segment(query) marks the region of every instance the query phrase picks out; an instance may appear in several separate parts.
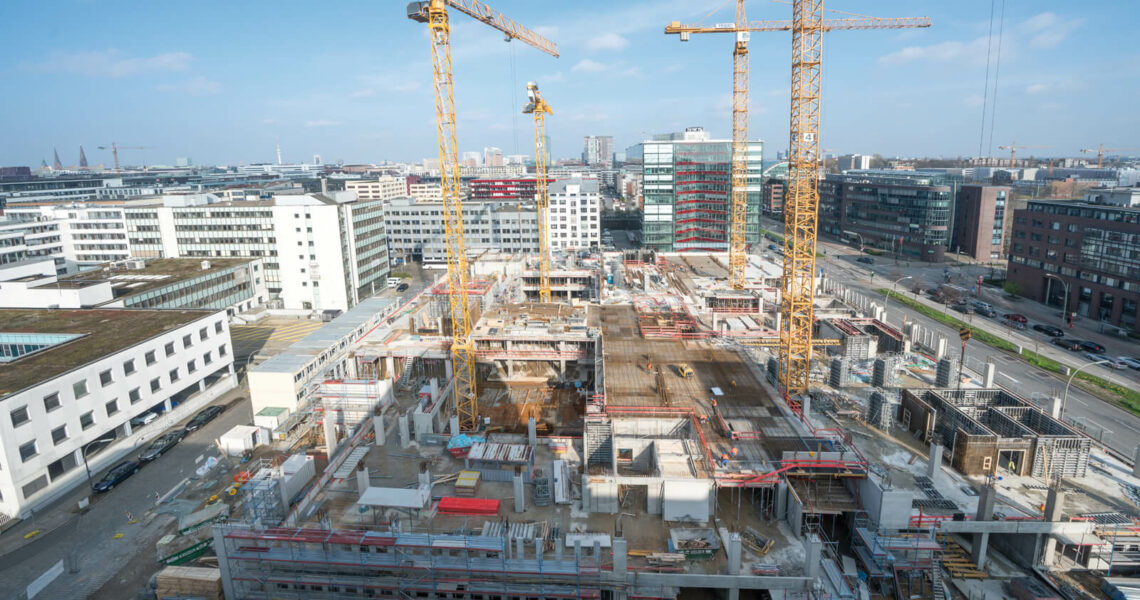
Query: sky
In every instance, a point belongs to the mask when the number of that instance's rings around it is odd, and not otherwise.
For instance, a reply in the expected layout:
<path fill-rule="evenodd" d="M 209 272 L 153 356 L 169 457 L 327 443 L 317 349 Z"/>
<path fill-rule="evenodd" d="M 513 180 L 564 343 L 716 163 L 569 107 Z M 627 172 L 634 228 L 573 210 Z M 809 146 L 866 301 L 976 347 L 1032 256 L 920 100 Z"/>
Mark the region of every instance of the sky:
<path fill-rule="evenodd" d="M 268 1 L 3 0 L 0 4 L 0 80 L 4 81 L 0 114 L 0 165 L 38 165 L 57 148 L 64 165 L 75 164 L 81 143 L 91 164 L 111 161 L 99 145 L 146 146 L 145 150 L 123 149 L 120 159 L 127 164 L 172 164 L 177 157 L 191 157 L 195 164 L 242 164 L 273 161 L 278 139 L 286 162 L 308 162 L 317 154 L 326 162 L 368 163 L 437 157 L 430 51 L 425 25 L 405 18 L 405 2 L 389 0 Z M 1140 147 L 1140 47 L 1134 42 L 1140 19 L 1133 0 L 1006 0 L 998 63 L 998 17 L 990 33 L 991 4 L 1000 13 L 1003 0 L 831 0 L 828 9 L 887 17 L 930 16 L 930 29 L 835 32 L 825 34 L 821 144 L 829 152 L 919 156 L 1007 155 L 998 145 L 1051 146 L 1019 151 L 1020 156 L 1072 156 L 1101 142 L 1108 147 Z M 714 0 L 487 0 L 492 7 L 559 44 L 560 58 L 554 58 L 452 10 L 452 49 L 460 151 L 477 151 L 492 145 L 509 154 L 534 154 L 533 121 L 521 113 L 527 81 L 536 81 L 555 114 L 546 120 L 555 158 L 580 156 L 584 135 L 613 135 L 617 151 L 656 134 L 702 125 L 717 139 L 731 136 L 732 38 L 728 35 L 696 35 L 686 44 L 662 32 L 670 21 L 709 25 L 733 20 L 733 3 Z M 787 148 L 791 33 L 756 32 L 750 42 L 750 138 L 765 140 L 767 157 Z M 791 18 L 791 6 L 770 0 L 747 0 L 749 20 Z"/>

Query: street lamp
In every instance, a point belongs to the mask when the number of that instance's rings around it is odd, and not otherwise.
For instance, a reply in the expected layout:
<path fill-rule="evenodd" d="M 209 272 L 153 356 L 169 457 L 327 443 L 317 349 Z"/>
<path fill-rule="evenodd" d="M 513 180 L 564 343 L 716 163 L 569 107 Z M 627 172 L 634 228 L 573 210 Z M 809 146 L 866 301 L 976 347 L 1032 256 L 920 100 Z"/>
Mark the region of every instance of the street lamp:
<path fill-rule="evenodd" d="M 859 251 L 863 253 L 864 247 L 864 242 L 862 236 L 858 232 L 848 231 L 845 234 L 857 236 L 859 240 Z"/>
<path fill-rule="evenodd" d="M 1086 368 L 1091 366 L 1115 362 L 1106 358 L 1098 361 L 1088 363 L 1074 370 L 1069 377 L 1065 387 L 1059 417 L 1062 422 L 1067 402 L 1067 398 L 1070 385 L 1075 375 Z"/>
<path fill-rule="evenodd" d="M 1068 321 L 1068 313 L 1069 283 L 1055 274 L 1047 273 L 1046 272 L 1045 277 L 1055 279 L 1060 282 L 1064 287 L 1064 294 L 1062 314 L 1062 325 L 1065 325 Z"/>
<path fill-rule="evenodd" d="M 97 438 L 81 447 L 81 452 L 87 477 L 88 486 L 91 487 L 91 481 L 92 477 L 87 460 L 88 449 L 93 445 L 97 443 L 105 444 L 109 443 L 112 439 Z"/>
<path fill-rule="evenodd" d="M 894 281 L 890 289 L 885 290 L 884 311 L 884 321 L 889 322 L 888 318 L 887 320 L 886 310 L 889 303 L 889 297 L 893 292 L 896 288 L 897 284 L 901 281 L 908 279 L 912 279 L 912 276 L 904 276 Z"/>

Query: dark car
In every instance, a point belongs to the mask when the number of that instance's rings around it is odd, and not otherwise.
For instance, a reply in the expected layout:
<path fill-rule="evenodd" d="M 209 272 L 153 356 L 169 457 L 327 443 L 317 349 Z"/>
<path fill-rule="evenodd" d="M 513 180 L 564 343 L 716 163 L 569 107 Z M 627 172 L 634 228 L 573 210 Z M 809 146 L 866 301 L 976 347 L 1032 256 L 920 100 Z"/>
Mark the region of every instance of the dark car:
<path fill-rule="evenodd" d="M 1070 351 L 1078 351 L 1082 350 L 1081 343 L 1080 341 L 1071 339 L 1055 338 L 1050 342 L 1053 344 Z"/>
<path fill-rule="evenodd" d="M 1004 318 L 1013 322 L 1024 324 L 1028 322 L 1028 319 L 1024 316 L 1020 314 L 1016 313 L 1007 313 L 1003 315 Z"/>
<path fill-rule="evenodd" d="M 969 305 L 961 304 L 957 304 L 952 307 L 952 309 L 965 314 L 975 314 L 975 309 Z"/>
<path fill-rule="evenodd" d="M 1080 344 L 1083 349 L 1090 353 L 1100 354 L 1104 354 L 1106 352 L 1106 348 L 1102 345 L 1091 341 L 1081 341 Z"/>
<path fill-rule="evenodd" d="M 181 441 L 185 432 L 182 430 L 177 430 L 165 434 L 155 439 L 138 457 L 141 462 L 149 462 L 158 458 L 164 453 Z"/>
<path fill-rule="evenodd" d="M 1035 324 L 1033 327 L 1034 330 L 1041 332 L 1053 337 L 1064 337 L 1064 331 L 1057 327 L 1049 325 L 1039 324 Z"/>
<path fill-rule="evenodd" d="M 139 471 L 141 464 L 135 461 L 125 461 L 115 465 L 97 482 L 92 485 L 93 490 L 100 493 L 109 491 L 122 482 Z"/>
<path fill-rule="evenodd" d="M 399 293 L 401 293 L 408 290 L 410 286 L 406 283 L 402 283 L 397 286 L 396 291 Z"/>
<path fill-rule="evenodd" d="M 858 262 L 866 264 L 873 265 L 874 263 L 874 259 L 870 257 L 863 256 L 856 259 L 857 261 Z"/>
<path fill-rule="evenodd" d="M 774 244 L 769 244 L 768 246 L 768 250 L 775 252 L 779 251 L 782 249 L 780 248 Z"/>
<path fill-rule="evenodd" d="M 225 410 L 223 406 L 213 405 L 202 410 L 189 420 L 185 427 L 185 432 L 192 432 L 200 428 L 211 421 L 219 415 Z"/>

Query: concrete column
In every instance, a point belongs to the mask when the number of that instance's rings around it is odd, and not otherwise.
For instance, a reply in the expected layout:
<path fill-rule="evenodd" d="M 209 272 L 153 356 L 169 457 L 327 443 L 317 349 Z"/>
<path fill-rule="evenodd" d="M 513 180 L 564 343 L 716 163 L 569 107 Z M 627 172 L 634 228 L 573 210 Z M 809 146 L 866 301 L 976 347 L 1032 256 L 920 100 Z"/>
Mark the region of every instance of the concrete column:
<path fill-rule="evenodd" d="M 327 451 L 327 456 L 330 461 L 335 452 L 337 444 L 336 431 L 336 425 L 332 417 L 332 413 L 327 410 L 324 414 L 324 421 L 323 428 Z"/>
<path fill-rule="evenodd" d="M 451 360 L 452 359 L 448 358 L 444 360 L 445 372 L 445 379 L 450 380 L 453 375 L 453 365 Z"/>
<path fill-rule="evenodd" d="M 975 565 L 979 570 L 983 570 L 986 557 L 986 553 L 988 549 L 989 532 L 984 532 L 974 535 L 973 548 L 972 554 L 975 561 Z"/>
<path fill-rule="evenodd" d="M 907 354 L 912 352 L 912 341 L 909 339 L 904 339 L 903 341 L 902 352 Z"/>
<path fill-rule="evenodd" d="M 938 337 L 935 348 L 935 358 L 940 359 L 946 354 L 947 348 L 947 340 L 944 334 L 939 334 Z"/>
<path fill-rule="evenodd" d="M 1054 396 L 1049 400 L 1050 415 L 1055 419 L 1061 419 L 1062 398 L 1058 396 Z"/>
<path fill-rule="evenodd" d="M 987 521 L 992 520 L 993 511 L 996 498 L 996 490 L 990 485 L 983 485 L 979 491 L 978 509 L 976 515 L 975 521 Z M 989 532 L 973 534 L 972 557 L 979 569 L 983 568 L 985 560 L 988 544 Z"/>
<path fill-rule="evenodd" d="M 943 451 L 943 445 L 936 443 L 931 443 L 930 446 L 928 466 L 927 471 L 927 476 L 934 481 L 941 472 L 941 468 Z"/>
<path fill-rule="evenodd" d="M 433 403 L 438 401 L 439 397 L 439 382 L 438 378 L 434 377 L 430 379 L 430 389 L 431 399 Z"/>
<path fill-rule="evenodd" d="M 418 475 L 418 481 L 419 487 L 423 488 L 425 487 L 430 490 L 432 486 L 432 477 L 427 462 L 422 462 L 420 465 L 420 471 Z"/>
<path fill-rule="evenodd" d="M 386 444 L 386 434 L 384 417 L 380 415 L 373 416 L 374 442 L 374 446 L 382 446 Z"/>
<path fill-rule="evenodd" d="M 521 559 L 525 559 L 525 551 L 524 538 L 516 538 L 516 558 Z"/>
<path fill-rule="evenodd" d="M 363 494 L 369 486 L 370 482 L 369 469 L 361 464 L 356 471 L 356 478 L 358 494 Z"/>
<path fill-rule="evenodd" d="M 554 540 L 555 560 L 559 562 L 563 561 L 563 552 L 564 540 L 560 536 L 556 536 Z"/>
<path fill-rule="evenodd" d="M 514 364 L 514 360 L 507 359 L 505 362 L 506 366 L 507 378 L 513 378 Z"/>
<path fill-rule="evenodd" d="M 1047 493 L 1047 497 L 1045 505 L 1044 518 L 1045 522 L 1058 522 L 1062 520 L 1062 516 L 1065 494 L 1060 488 L 1050 487 Z M 1047 535 L 1042 558 L 1045 566 L 1053 566 L 1055 559 L 1055 553 L 1057 541 L 1052 535 Z"/>
<path fill-rule="evenodd" d="M 398 435 L 401 448 L 407 448 L 410 444 L 409 418 L 407 414 L 403 414 L 398 416 Z"/>
<path fill-rule="evenodd" d="M 773 516 L 776 520 L 781 521 L 785 519 L 787 508 L 787 484 L 782 481 L 777 484 L 775 492 L 775 511 Z"/>
<path fill-rule="evenodd" d="M 1132 475 L 1135 477 L 1140 478 L 1140 445 L 1138 445 L 1134 453 L 1134 464 L 1132 470 Z"/>
<path fill-rule="evenodd" d="M 172 402 L 170 398 L 167 398 L 164 402 L 164 411 L 169 413 L 172 409 Z"/>
<path fill-rule="evenodd" d="M 460 428 L 459 417 L 456 415 L 452 415 L 449 420 L 449 424 L 450 430 L 451 435 L 458 435 L 460 432 Z"/>
<path fill-rule="evenodd" d="M 779 331 L 782 323 L 782 313 L 779 311 L 775 312 L 775 329 Z"/>
<path fill-rule="evenodd" d="M 523 476 L 520 470 L 516 468 L 516 471 L 513 477 L 514 498 L 515 512 L 520 513 L 525 512 L 526 508 L 525 491 Z"/>
<path fill-rule="evenodd" d="M 233 363 L 232 362 L 227 365 L 228 369 L 228 373 L 232 376 L 236 374 L 235 367 Z"/>
<path fill-rule="evenodd" d="M 535 557 L 541 567 L 543 560 L 543 542 L 542 538 L 537 537 L 534 539 L 535 549 Z"/>
<path fill-rule="evenodd" d="M 131 425 L 129 420 L 123 424 L 125 434 L 124 437 L 131 437 L 133 429 Z M 80 462 L 82 462 L 82 457 L 80 457 Z M 1137 449 L 1140 450 L 1140 448 Z"/>
<path fill-rule="evenodd" d="M 727 573 L 730 575 L 739 575 L 741 570 L 742 542 L 739 533 L 734 532 L 729 535 L 727 552 Z"/>
<path fill-rule="evenodd" d="M 801 408 L 802 406 L 802 413 L 805 419 L 810 415 L 811 409 L 811 396 L 806 394 L 802 396 Z"/>
<path fill-rule="evenodd" d="M 206 389 L 206 383 L 204 379 L 203 380 L 199 380 L 198 384 L 199 392 L 204 392 Z"/>
<path fill-rule="evenodd" d="M 612 540 L 613 556 L 613 573 L 619 575 L 625 575 L 627 570 L 627 541 L 623 538 L 616 538 Z"/>
<path fill-rule="evenodd" d="M 395 378 L 395 360 L 393 356 L 388 356 L 384 358 L 385 364 L 385 373 L 389 379 Z"/>
<path fill-rule="evenodd" d="M 996 372 L 996 364 L 991 362 L 987 362 L 984 369 L 983 378 L 983 388 L 989 389 L 994 387 Z"/>
<path fill-rule="evenodd" d="M 809 533 L 803 537 L 803 542 L 805 554 L 803 570 L 805 576 L 813 580 L 818 577 L 821 566 L 820 564 L 822 549 L 822 541 L 818 535 L 814 533 Z"/>
<path fill-rule="evenodd" d="M 537 435 L 536 422 L 535 418 L 532 416 L 528 418 L 528 442 L 532 447 L 537 445 Z"/>

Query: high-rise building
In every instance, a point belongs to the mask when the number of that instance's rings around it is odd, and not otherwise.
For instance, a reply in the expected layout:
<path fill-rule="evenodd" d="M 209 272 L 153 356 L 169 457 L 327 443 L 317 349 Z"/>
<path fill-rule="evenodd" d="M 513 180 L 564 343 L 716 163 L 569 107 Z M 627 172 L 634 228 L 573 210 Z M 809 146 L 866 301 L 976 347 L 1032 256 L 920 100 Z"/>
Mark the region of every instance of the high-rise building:
<path fill-rule="evenodd" d="M 463 152 L 460 164 L 465 167 L 477 167 L 482 166 L 482 154 L 478 152 L 471 151 L 467 152 Z"/>
<path fill-rule="evenodd" d="M 389 269 L 383 200 L 358 200 L 352 192 L 331 192 L 327 194 L 277 195 L 271 200 L 224 202 L 212 194 L 166 195 L 147 205 L 133 205 L 125 209 L 131 255 L 146 258 L 196 257 L 261 257 L 264 261 L 264 272 L 271 305 L 294 310 L 345 310 L 384 288 Z"/>
<path fill-rule="evenodd" d="M 499 167 L 504 166 L 504 162 L 503 153 L 501 149 L 494 147 L 487 147 L 483 149 L 484 155 L 483 164 L 492 167 Z"/>
<path fill-rule="evenodd" d="M 978 261 L 986 261 L 998 259 L 1002 256 L 1005 238 L 1008 187 L 975 185 L 965 185 L 960 188 L 955 209 L 955 221 L 951 250 L 969 256 Z"/>
<path fill-rule="evenodd" d="M 868 155 L 852 154 L 837 157 L 837 166 L 839 171 L 858 170 L 866 170 L 871 168 L 871 161 L 872 157 Z"/>
<path fill-rule="evenodd" d="M 583 163 L 590 166 L 596 166 L 604 168 L 611 168 L 613 163 L 613 140 L 612 136 L 586 136 L 584 139 L 584 146 L 582 156 Z"/>
<path fill-rule="evenodd" d="M 731 140 L 709 140 L 701 128 L 690 128 L 683 134 L 657 137 L 664 139 L 643 142 L 643 241 L 646 246 L 662 251 L 727 251 L 729 217 L 731 209 Z M 750 243 L 759 242 L 763 160 L 763 143 L 759 141 L 749 142 L 747 162 L 746 240 Z"/>
<path fill-rule="evenodd" d="M 1110 323 L 1128 331 L 1140 331 L 1140 190 L 1136 190 L 1134 203 L 1117 205 L 1069 200 L 1029 200 L 1025 208 L 1014 211 L 1007 280 L 1020 286 L 1020 294 L 1082 317 Z"/>
<path fill-rule="evenodd" d="M 601 198 L 598 179 L 589 178 L 559 179 L 548 186 L 549 204 L 549 219 L 548 217 L 550 247 L 554 249 L 582 249 L 599 246 L 600 237 L 600 220 Z"/>

